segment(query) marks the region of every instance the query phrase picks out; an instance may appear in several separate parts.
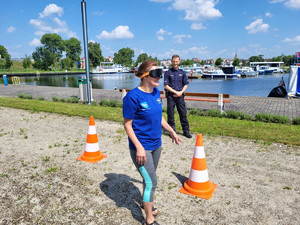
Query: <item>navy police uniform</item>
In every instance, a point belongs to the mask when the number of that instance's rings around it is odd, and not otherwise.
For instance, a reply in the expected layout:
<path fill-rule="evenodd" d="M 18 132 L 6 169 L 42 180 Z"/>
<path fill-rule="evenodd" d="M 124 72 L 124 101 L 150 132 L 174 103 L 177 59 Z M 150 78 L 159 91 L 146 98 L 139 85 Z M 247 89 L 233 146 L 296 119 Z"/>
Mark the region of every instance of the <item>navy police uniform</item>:
<path fill-rule="evenodd" d="M 173 97 L 174 93 L 167 91 L 166 90 L 167 106 L 168 124 L 175 130 L 174 110 L 175 106 L 176 105 L 178 113 L 179 113 L 181 125 L 184 133 L 189 133 L 189 125 L 186 114 L 186 108 L 184 98 L 184 94 L 180 97 Z M 182 90 L 184 86 L 189 84 L 188 79 L 185 72 L 184 71 L 180 69 L 176 70 L 172 68 L 165 72 L 164 77 L 164 85 L 168 85 L 169 86 L 173 89 L 177 91 L 181 91 Z"/>

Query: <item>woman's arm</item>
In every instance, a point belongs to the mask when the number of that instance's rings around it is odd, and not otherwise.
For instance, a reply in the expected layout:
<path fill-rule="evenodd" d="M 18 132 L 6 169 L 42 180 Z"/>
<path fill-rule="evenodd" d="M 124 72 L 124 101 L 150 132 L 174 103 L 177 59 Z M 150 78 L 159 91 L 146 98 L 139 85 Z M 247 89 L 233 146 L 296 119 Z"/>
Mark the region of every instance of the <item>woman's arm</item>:
<path fill-rule="evenodd" d="M 169 132 L 172 138 L 172 142 L 176 141 L 174 142 L 177 144 L 178 144 L 182 141 L 181 140 L 171 126 L 165 121 L 164 117 L 162 117 L 162 119 L 161 124 L 163 128 Z"/>
<path fill-rule="evenodd" d="M 145 163 L 146 163 L 146 153 L 144 148 L 139 141 L 135 134 L 133 130 L 132 125 L 133 120 L 132 119 L 128 119 L 124 118 L 124 124 L 125 130 L 128 136 L 136 148 L 137 152 L 137 156 L 136 159 L 137 163 L 141 165 Z"/>

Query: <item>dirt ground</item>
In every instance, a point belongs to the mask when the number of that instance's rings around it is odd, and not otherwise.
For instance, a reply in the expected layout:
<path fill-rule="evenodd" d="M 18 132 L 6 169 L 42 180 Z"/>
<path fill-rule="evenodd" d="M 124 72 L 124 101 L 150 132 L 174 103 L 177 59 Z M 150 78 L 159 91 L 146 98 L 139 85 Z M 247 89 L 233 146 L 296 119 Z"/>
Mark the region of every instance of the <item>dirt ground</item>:
<path fill-rule="evenodd" d="M 34 112 L 0 107 L 0 224 L 138 224 L 144 222 L 144 213 L 139 206 L 142 185 L 140 176 L 133 165 L 129 154 L 127 137 L 121 124 L 105 121 L 95 120 L 100 150 L 109 157 L 93 164 L 76 160 L 84 151 L 89 119 L 39 112 Z M 179 146 L 172 144 L 168 135 L 163 135 L 163 150 L 158 169 L 158 185 L 155 195 L 155 204 L 159 210 L 158 223 L 165 224 L 300 224 L 300 176 L 299 167 L 300 147 L 287 146 L 278 144 L 266 145 L 238 138 L 203 136 L 209 180 L 218 185 L 211 199 L 206 200 L 179 193 L 182 184 L 189 176 L 196 138 L 196 133 L 191 140 L 181 136 L 182 142 Z"/>

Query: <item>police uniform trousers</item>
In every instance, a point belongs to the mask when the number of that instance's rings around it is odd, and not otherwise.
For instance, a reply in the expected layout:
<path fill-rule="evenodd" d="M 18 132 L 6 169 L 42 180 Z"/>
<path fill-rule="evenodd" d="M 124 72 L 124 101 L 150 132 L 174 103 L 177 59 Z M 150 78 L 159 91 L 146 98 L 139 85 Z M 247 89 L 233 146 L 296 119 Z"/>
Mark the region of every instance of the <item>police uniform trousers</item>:
<path fill-rule="evenodd" d="M 168 91 L 167 98 L 167 109 L 168 121 L 167 119 L 168 124 L 172 127 L 174 131 L 176 131 L 175 126 L 174 113 L 175 105 L 179 114 L 181 124 L 183 132 L 189 132 L 189 125 L 188 120 L 186 114 L 187 112 L 184 99 L 184 94 L 180 97 L 173 97 L 173 93 L 169 92 Z"/>

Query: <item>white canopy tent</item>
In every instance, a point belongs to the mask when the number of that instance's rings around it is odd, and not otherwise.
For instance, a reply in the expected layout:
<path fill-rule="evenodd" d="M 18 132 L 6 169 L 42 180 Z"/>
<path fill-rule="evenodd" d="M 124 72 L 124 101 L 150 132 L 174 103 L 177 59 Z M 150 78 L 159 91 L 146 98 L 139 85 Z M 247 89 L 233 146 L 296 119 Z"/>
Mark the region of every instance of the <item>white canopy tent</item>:
<path fill-rule="evenodd" d="M 292 98 L 296 96 L 299 97 L 300 97 L 300 67 L 298 66 L 291 66 L 290 71 L 288 82 L 287 91 L 287 96 L 288 98 Z"/>

